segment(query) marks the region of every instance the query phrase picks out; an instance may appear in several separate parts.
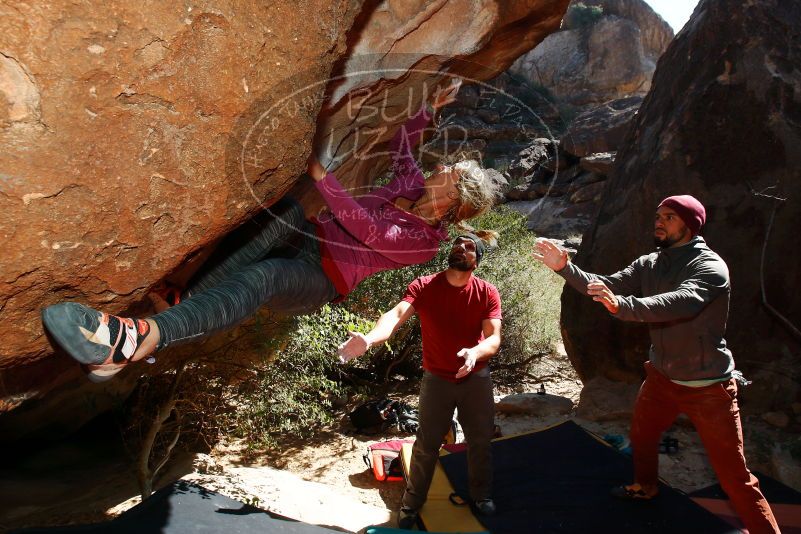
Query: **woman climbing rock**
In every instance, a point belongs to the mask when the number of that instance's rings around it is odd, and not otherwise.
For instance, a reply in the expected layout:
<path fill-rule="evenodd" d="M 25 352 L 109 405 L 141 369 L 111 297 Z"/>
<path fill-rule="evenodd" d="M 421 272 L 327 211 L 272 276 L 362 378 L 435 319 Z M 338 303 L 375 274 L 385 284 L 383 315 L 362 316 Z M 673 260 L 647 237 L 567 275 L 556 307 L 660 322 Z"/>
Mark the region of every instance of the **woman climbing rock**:
<path fill-rule="evenodd" d="M 475 161 L 464 161 L 449 167 L 439 165 L 426 181 L 411 151 L 436 112 L 456 98 L 458 83 L 434 94 L 434 98 L 400 128 L 391 141 L 393 181 L 359 198 L 353 198 L 315 158 L 311 158 L 307 170 L 330 209 L 317 218 L 306 219 L 301 205 L 287 197 L 260 215 L 258 230 L 222 259 L 210 263 L 193 278 L 177 304 L 148 318 L 121 318 L 74 302 L 63 302 L 42 309 L 42 322 L 57 343 L 72 357 L 81 363 L 92 381 L 106 381 L 128 364 L 143 359 L 166 347 L 200 339 L 238 324 L 264 304 L 279 312 L 291 314 L 309 313 L 328 302 L 342 300 L 360 281 L 374 273 L 429 261 L 436 255 L 441 241 L 448 239 L 448 225 L 477 216 L 493 205 L 499 186 Z"/>

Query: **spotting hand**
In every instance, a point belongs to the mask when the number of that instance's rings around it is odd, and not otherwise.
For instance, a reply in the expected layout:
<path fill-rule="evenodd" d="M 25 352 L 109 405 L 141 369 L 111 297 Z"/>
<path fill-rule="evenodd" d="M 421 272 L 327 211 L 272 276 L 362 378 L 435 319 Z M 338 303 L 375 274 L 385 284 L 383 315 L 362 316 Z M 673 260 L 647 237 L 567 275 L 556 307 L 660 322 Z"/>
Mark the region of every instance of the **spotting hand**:
<path fill-rule="evenodd" d="M 338 346 L 338 354 L 341 363 L 345 363 L 354 358 L 361 356 L 370 348 L 371 344 L 370 342 L 364 334 L 356 332 L 348 332 L 350 338 Z"/>
<path fill-rule="evenodd" d="M 592 296 L 593 300 L 604 305 L 609 312 L 613 314 L 617 313 L 619 309 L 619 305 L 616 297 L 610 289 L 602 281 L 594 281 L 587 284 L 587 291 L 588 295 Z"/>
<path fill-rule="evenodd" d="M 456 380 L 464 377 L 471 373 L 475 367 L 477 355 L 476 355 L 474 349 L 464 348 L 457 353 L 458 357 L 464 358 L 465 362 L 463 366 L 458 370 L 455 376 Z"/>
<path fill-rule="evenodd" d="M 566 250 L 560 247 L 550 240 L 543 238 L 537 238 L 532 256 L 552 270 L 557 271 L 561 270 L 567 265 L 568 259 L 568 254 Z"/>

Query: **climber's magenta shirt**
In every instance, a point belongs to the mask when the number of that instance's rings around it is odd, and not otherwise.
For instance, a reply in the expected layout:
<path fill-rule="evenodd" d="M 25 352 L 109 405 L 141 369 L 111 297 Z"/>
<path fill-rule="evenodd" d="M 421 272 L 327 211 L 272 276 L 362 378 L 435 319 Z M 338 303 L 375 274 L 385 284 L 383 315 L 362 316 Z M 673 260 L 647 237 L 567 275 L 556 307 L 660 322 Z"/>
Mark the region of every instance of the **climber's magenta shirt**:
<path fill-rule="evenodd" d="M 435 257 L 441 241 L 449 238 L 445 224 L 431 226 L 417 216 L 396 207 L 392 201 L 400 197 L 414 201 L 420 198 L 424 189 L 425 179 L 414 158 L 412 149 L 419 142 L 423 131 L 431 120 L 431 116 L 424 107 L 400 128 L 393 138 L 389 147 L 393 154 L 393 180 L 385 186 L 355 199 L 343 188 L 333 173 L 328 173 L 316 186 L 330 209 L 315 220 L 321 242 L 322 266 L 327 276 L 331 279 L 340 295 L 345 296 L 363 279 L 377 272 L 425 262 Z"/>

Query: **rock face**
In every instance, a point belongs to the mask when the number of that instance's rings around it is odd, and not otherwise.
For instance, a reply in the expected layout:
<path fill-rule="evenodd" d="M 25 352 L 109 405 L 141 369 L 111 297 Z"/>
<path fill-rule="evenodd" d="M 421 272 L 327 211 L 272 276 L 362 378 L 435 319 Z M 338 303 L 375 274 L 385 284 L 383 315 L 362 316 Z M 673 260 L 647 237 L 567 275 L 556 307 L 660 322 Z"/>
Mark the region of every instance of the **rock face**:
<path fill-rule="evenodd" d="M 580 2 L 586 6 L 599 6 L 603 14 L 597 20 L 585 19 L 581 26 L 565 24 L 563 30 L 548 37 L 539 46 L 516 61 L 509 71 L 547 89 L 562 101 L 581 106 L 603 103 L 608 100 L 647 93 L 658 58 L 663 53 L 673 36 L 671 28 L 643 0 L 597 0 L 590 2 Z M 573 3 L 570 9 L 588 10 Z"/>
<path fill-rule="evenodd" d="M 557 395 L 530 393 L 522 393 L 504 396 L 500 401 L 495 403 L 495 407 L 496 411 L 506 414 L 523 414 L 544 417 L 557 414 L 568 414 L 572 412 L 573 408 L 573 402 L 568 398 Z"/>
<path fill-rule="evenodd" d="M 746 374 L 785 354 L 795 362 L 784 370 L 798 369 L 800 352 L 797 338 L 761 302 L 760 282 L 764 281 L 768 304 L 796 327 L 801 323 L 801 303 L 794 292 L 801 267 L 801 253 L 796 245 L 801 221 L 801 94 L 801 40 L 786 38 L 801 33 L 801 9 L 797 4 L 771 0 L 758 0 L 741 6 L 718 0 L 703 0 L 688 23 L 661 58 L 650 93 L 646 97 L 616 158 L 616 173 L 607 186 L 598 217 L 584 239 L 574 263 L 594 273 L 612 273 L 653 248 L 651 232 L 654 208 L 663 197 L 687 192 L 699 198 L 707 207 L 707 224 L 702 233 L 712 249 L 718 252 L 729 265 L 733 288 L 727 338 L 738 365 Z M 615 321 L 593 301 L 566 287 L 562 297 L 562 329 L 568 355 L 584 381 L 597 376 L 633 380 L 641 375 L 649 343 L 644 327 Z M 773 394 L 774 409 L 786 408 L 797 398 L 797 390 Z M 752 190 L 780 197 L 783 201 L 754 194 Z M 765 245 L 764 273 L 761 273 L 761 249 Z"/>
<path fill-rule="evenodd" d="M 271 139 L 274 151 L 263 164 L 260 182 L 227 165 L 227 148 L 239 119 L 285 77 L 304 85 L 328 77 L 332 64 L 346 52 L 346 33 L 361 8 L 358 0 L 320 1 L 242 5 L 237 2 L 201 2 L 189 7 L 164 3 L 142 7 L 124 3 L 96 4 L 90 9 L 65 2 L 0 7 L 4 30 L 0 36 L 0 199 L 5 250 L 0 259 L 0 316 L 4 341 L 0 345 L 0 411 L 6 411 L 64 382 L 85 381 L 77 367 L 60 354 L 55 356 L 41 328 L 39 308 L 63 300 L 75 300 L 116 312 L 136 311 L 147 289 L 186 262 L 194 254 L 290 188 L 308 155 L 320 103 L 313 103 Z M 299 29 L 276 18 L 279 12 L 323 29 L 300 39 Z M 87 399 L 100 399 L 105 389 L 90 386 Z"/>
<path fill-rule="evenodd" d="M 456 101 L 443 110 L 442 119 L 436 133 L 424 148 L 422 160 L 426 164 L 441 162 L 451 162 L 468 157 L 479 160 L 486 166 L 509 172 L 513 177 L 519 177 L 518 169 L 513 168 L 521 151 L 531 151 L 532 145 L 551 142 L 555 131 L 563 129 L 566 125 L 561 121 L 557 107 L 527 84 L 504 73 L 486 82 L 470 86 L 461 91 Z M 537 150 L 535 154 L 530 154 L 527 159 L 541 158 L 545 150 Z"/>
<path fill-rule="evenodd" d="M 640 31 L 640 38 L 645 58 L 655 64 L 667 48 L 674 36 L 672 28 L 646 3 L 641 0 L 580 0 L 585 6 L 598 6 L 602 8 L 604 14 L 616 16 L 634 22 Z"/>
<path fill-rule="evenodd" d="M 563 137 L 562 143 L 565 151 L 577 157 L 584 157 L 592 154 L 616 151 L 623 141 L 632 119 L 637 112 L 642 102 L 642 97 L 635 96 L 622 99 L 610 101 L 602 105 L 592 108 L 576 117 Z"/>
<path fill-rule="evenodd" d="M 617 382 L 598 376 L 584 383 L 581 393 L 576 414 L 580 417 L 595 421 L 625 420 L 630 419 L 635 401 L 639 388 L 639 384 L 630 384 L 622 382 Z"/>
<path fill-rule="evenodd" d="M 511 188 L 505 197 L 513 202 L 508 206 L 528 216 L 528 227 L 537 233 L 549 237 L 564 238 L 586 230 L 597 212 L 598 204 L 606 188 L 605 178 L 614 174 L 616 152 L 621 145 L 631 122 L 640 106 L 643 98 L 636 96 L 610 101 L 579 114 L 571 123 L 560 142 L 538 139 L 525 149 L 520 151 L 509 167 L 508 172 L 514 178 L 525 177 L 528 181 Z M 568 195 L 568 201 L 550 198 Z M 534 204 L 527 201 L 538 199 Z"/>
<path fill-rule="evenodd" d="M 599 153 L 594 153 L 581 158 L 580 165 L 584 170 L 609 176 L 612 174 L 616 152 L 603 152 Z"/>
<path fill-rule="evenodd" d="M 64 2 L 39 5 L 0 6 L 4 30 L 0 35 L 0 200 L 5 251 L 0 258 L 0 318 L 4 340 L 0 347 L 0 413 L 23 407 L 37 416 L 0 427 L 4 436 L 50 424 L 78 425 L 131 385 L 121 383 L 111 391 L 87 385 L 76 366 L 63 355 L 54 355 L 40 325 L 39 308 L 63 300 L 74 300 L 115 313 L 147 313 L 143 295 L 158 281 L 187 272 L 219 238 L 280 197 L 296 184 L 314 144 L 320 147 L 330 138 L 342 149 L 335 154 L 339 176 L 348 187 L 366 185 L 387 166 L 386 158 L 360 156 L 378 153 L 409 109 L 417 108 L 436 83 L 448 83 L 442 72 L 478 80 L 493 78 L 558 27 L 568 2 L 479 0 L 444 1 L 396 0 L 363 3 L 357 0 L 309 0 L 246 4 L 222 0 L 184 5 L 165 3 L 141 7 L 113 1 L 88 8 Z M 322 203 L 306 182 L 293 188 L 310 213 Z M 50 412 L 45 395 L 75 409 L 67 413 Z"/>

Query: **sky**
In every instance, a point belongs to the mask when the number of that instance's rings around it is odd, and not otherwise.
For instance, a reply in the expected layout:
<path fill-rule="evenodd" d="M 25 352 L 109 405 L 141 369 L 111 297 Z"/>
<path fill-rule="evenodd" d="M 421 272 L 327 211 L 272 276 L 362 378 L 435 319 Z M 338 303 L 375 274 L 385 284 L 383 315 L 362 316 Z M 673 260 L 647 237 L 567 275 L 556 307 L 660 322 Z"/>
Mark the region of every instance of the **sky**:
<path fill-rule="evenodd" d="M 699 0 L 645 0 L 673 29 L 674 33 L 678 33 L 690 17 Z"/>

